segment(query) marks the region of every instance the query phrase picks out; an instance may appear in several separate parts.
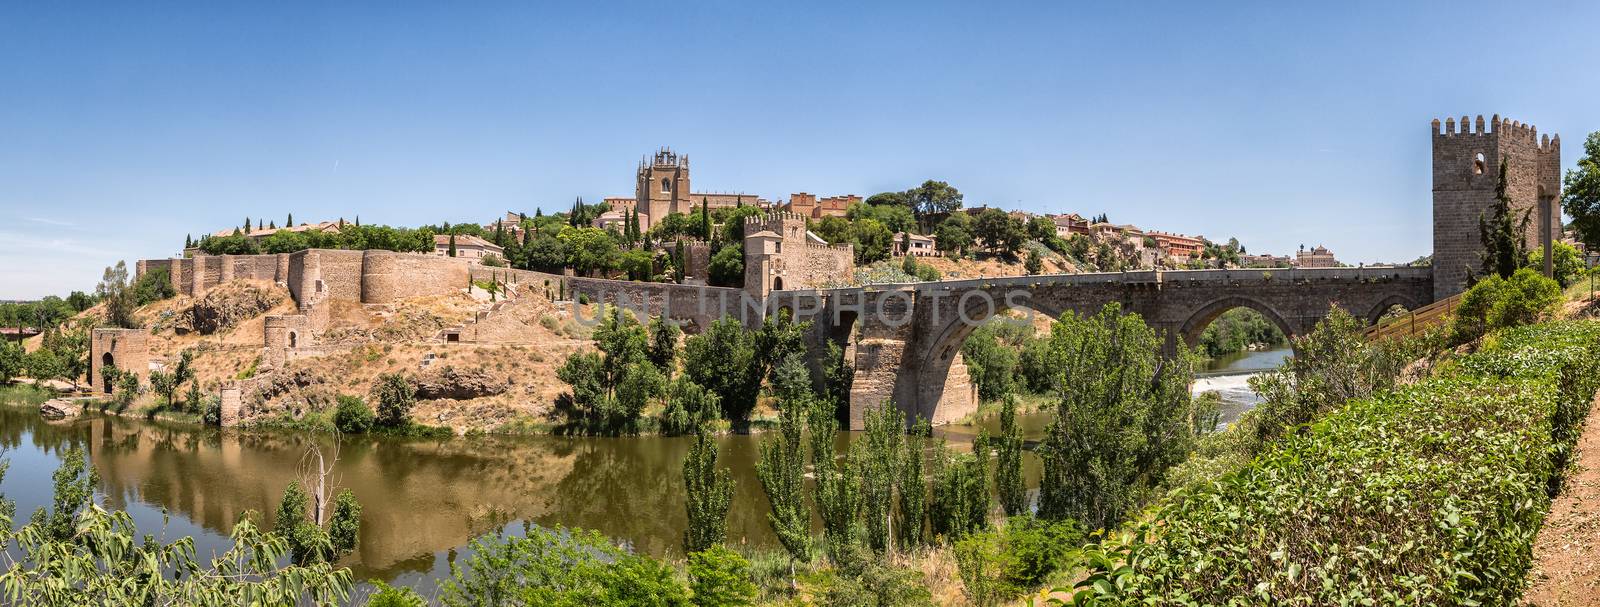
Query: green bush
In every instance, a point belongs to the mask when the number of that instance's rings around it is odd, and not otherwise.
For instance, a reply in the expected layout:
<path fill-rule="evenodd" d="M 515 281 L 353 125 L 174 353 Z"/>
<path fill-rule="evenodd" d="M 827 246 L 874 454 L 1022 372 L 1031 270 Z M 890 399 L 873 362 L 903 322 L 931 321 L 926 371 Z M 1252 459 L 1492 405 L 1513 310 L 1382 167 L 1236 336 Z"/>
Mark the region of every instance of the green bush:
<path fill-rule="evenodd" d="M 739 554 L 719 544 L 707 549 L 689 554 L 688 569 L 693 604 L 697 607 L 732 607 L 752 605 L 758 590 L 751 580 L 749 562 Z"/>
<path fill-rule="evenodd" d="M 1440 369 L 1433 378 L 1351 403 L 1278 443 L 1274 448 L 1236 472 L 1173 494 L 1145 520 L 1128 534 L 1085 550 L 1097 569 L 1080 587 L 1078 601 L 1107 604 L 1176 605 L 1205 604 L 1512 604 L 1520 597 L 1534 541 L 1548 508 L 1551 489 L 1600 378 L 1595 361 L 1600 355 L 1600 322 L 1562 322 L 1492 333 L 1477 353 Z"/>
<path fill-rule="evenodd" d="M 372 580 L 375 591 L 366 602 L 366 607 L 426 607 L 427 603 L 425 599 L 409 588 L 391 586 L 379 580 Z"/>
<path fill-rule="evenodd" d="M 398 373 L 387 373 L 379 376 L 371 389 L 371 399 L 377 403 L 376 420 L 378 426 L 392 428 L 407 426 L 409 422 L 409 412 L 415 401 L 415 389 L 406 377 Z"/>
<path fill-rule="evenodd" d="M 451 576 L 440 584 L 440 603 L 448 607 L 486 605 L 509 606 L 593 607 L 602 606 L 690 606 L 688 591 L 674 578 L 673 569 L 654 559 L 624 551 L 596 532 L 576 529 L 534 527 L 523 537 L 485 537 L 472 540 L 467 551 L 469 555 L 451 564 Z"/>
<path fill-rule="evenodd" d="M 1561 288 L 1556 282 L 1529 268 L 1518 269 L 1510 278 L 1503 279 L 1497 275 L 1491 275 L 1479 281 L 1465 292 L 1450 326 L 1450 343 L 1459 344 L 1469 342 L 1492 330 L 1537 322 L 1561 302 Z"/>
<path fill-rule="evenodd" d="M 334 423 L 339 432 L 349 434 L 363 434 L 369 432 L 375 424 L 375 415 L 363 400 L 358 397 L 349 395 L 338 395 L 337 400 L 337 406 L 334 417 Z"/>

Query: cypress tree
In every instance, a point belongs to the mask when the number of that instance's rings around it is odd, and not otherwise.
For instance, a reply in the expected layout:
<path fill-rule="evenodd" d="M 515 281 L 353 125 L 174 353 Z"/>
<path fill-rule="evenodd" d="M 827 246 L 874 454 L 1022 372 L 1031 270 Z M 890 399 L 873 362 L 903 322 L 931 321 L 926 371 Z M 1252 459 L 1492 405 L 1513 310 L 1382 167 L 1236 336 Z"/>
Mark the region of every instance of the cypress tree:
<path fill-rule="evenodd" d="M 455 233 L 451 232 L 449 236 L 448 255 L 450 257 L 457 257 L 456 237 Z"/>
<path fill-rule="evenodd" d="M 688 527 L 684 537 L 685 552 L 690 553 L 698 552 L 722 543 L 726 537 L 727 515 L 730 506 L 734 483 L 728 470 L 717 467 L 718 448 L 713 438 L 701 427 L 683 462 L 683 470 Z"/>
<path fill-rule="evenodd" d="M 1497 274 L 1503 278 L 1509 278 L 1527 259 L 1526 244 L 1522 236 L 1531 218 L 1530 213 L 1524 213 L 1519 223 L 1514 223 L 1510 200 L 1506 190 L 1507 163 L 1503 160 L 1500 164 L 1494 202 L 1490 209 L 1491 217 L 1487 222 L 1481 215 L 1479 219 L 1480 235 L 1483 244 L 1482 263 L 1482 276 Z"/>
<path fill-rule="evenodd" d="M 285 227 L 293 227 L 294 225 L 292 212 L 287 214 L 286 223 Z"/>
<path fill-rule="evenodd" d="M 543 217 L 542 212 L 542 208 L 540 207 L 536 207 L 536 211 L 535 216 L 537 218 L 541 218 Z"/>
<path fill-rule="evenodd" d="M 252 225 L 251 223 L 251 219 L 247 217 L 244 224 L 244 233 L 248 234 L 252 231 L 251 229 Z"/>
<path fill-rule="evenodd" d="M 193 245 L 191 235 L 186 234 L 184 248 L 191 248 Z"/>
<path fill-rule="evenodd" d="M 709 242 L 712 236 L 712 222 L 709 214 L 707 197 L 703 197 L 701 210 L 702 214 L 702 237 Z"/>

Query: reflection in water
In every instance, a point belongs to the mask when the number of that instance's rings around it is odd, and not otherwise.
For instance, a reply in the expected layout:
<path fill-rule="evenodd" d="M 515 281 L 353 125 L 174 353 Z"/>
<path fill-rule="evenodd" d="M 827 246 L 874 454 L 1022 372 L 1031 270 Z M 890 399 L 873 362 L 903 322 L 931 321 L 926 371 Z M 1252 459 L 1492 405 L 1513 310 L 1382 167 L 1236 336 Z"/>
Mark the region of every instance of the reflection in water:
<path fill-rule="evenodd" d="M 51 499 L 51 474 L 59 465 L 59 453 L 75 445 L 85 446 L 100 477 L 104 504 L 129 511 L 141 530 L 167 540 L 192 535 L 201 558 L 225 550 L 233 523 L 248 509 L 263 513 L 268 522 L 285 487 L 296 478 L 300 458 L 314 441 L 329 455 L 337 448 L 336 485 L 352 489 L 364 507 L 359 547 L 345 562 L 359 580 L 374 578 L 410 585 L 442 576 L 470 538 L 489 532 L 525 533 L 526 524 L 593 528 L 650 555 L 678 553 L 685 524 L 681 464 L 689 438 L 478 437 L 437 441 L 345 436 L 335 446 L 334 437 L 270 432 L 241 432 L 92 415 L 66 422 L 45 422 L 32 410 L 0 407 L 0 444 L 11 464 L 0 491 L 18 504 L 17 524 Z M 758 436 L 721 436 L 721 464 L 731 468 L 736 484 L 729 524 L 730 541 L 777 547 L 766 520 L 767 502 L 754 473 Z M 1218 389 L 1235 416 L 1255 403 L 1243 375 L 1219 375 L 1198 380 L 1195 390 Z M 1042 438 L 1048 416 L 1033 414 L 1019 417 L 1026 439 Z M 1232 369 L 1246 369 L 1288 352 L 1254 352 L 1233 362 Z M 948 425 L 936 433 L 954 443 L 968 441 L 978 428 Z M 1036 487 L 1040 462 L 1031 452 L 1025 454 L 1025 481 Z M 163 530 L 163 510 L 174 514 Z"/>

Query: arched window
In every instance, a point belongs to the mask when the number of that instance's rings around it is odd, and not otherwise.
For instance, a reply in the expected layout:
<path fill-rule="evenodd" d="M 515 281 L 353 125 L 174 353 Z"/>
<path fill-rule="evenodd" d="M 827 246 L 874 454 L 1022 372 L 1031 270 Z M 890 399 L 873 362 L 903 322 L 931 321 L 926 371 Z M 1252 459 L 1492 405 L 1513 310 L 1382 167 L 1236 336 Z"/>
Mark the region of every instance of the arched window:
<path fill-rule="evenodd" d="M 663 178 L 661 181 L 661 191 L 664 193 L 670 192 L 670 180 L 667 178 Z"/>
<path fill-rule="evenodd" d="M 292 349 L 297 347 L 297 336 L 295 332 L 291 331 L 288 334 L 288 347 Z"/>
<path fill-rule="evenodd" d="M 114 387 L 110 382 L 105 380 L 106 374 L 104 369 L 109 368 L 115 368 L 113 353 L 107 352 L 102 355 L 102 369 L 100 376 L 102 379 L 104 393 L 109 394 L 113 392 Z"/>
<path fill-rule="evenodd" d="M 1486 160 L 1483 153 L 1477 153 L 1473 163 L 1473 175 L 1480 175 L 1484 174 L 1486 167 Z"/>
<path fill-rule="evenodd" d="M 777 291 L 783 290 L 783 281 L 781 277 L 774 277 L 773 282 L 772 290 Z"/>

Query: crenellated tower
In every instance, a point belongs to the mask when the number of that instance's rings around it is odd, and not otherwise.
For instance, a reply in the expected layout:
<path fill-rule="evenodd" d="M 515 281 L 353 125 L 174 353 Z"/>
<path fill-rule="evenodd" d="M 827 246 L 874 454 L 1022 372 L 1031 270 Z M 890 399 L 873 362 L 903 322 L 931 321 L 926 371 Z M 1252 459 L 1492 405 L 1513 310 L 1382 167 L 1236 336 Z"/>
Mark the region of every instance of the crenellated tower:
<path fill-rule="evenodd" d="M 1481 114 L 1473 120 L 1466 116 L 1432 121 L 1433 195 L 1433 260 L 1435 300 L 1463 292 L 1469 277 L 1481 272 L 1482 243 L 1479 218 L 1486 220 L 1495 196 L 1500 162 L 1506 163 L 1507 195 L 1518 221 L 1525 215 L 1528 219 L 1524 239 L 1530 251 L 1560 237 L 1560 137 L 1539 136 L 1534 126 L 1493 116 L 1488 122 Z"/>

